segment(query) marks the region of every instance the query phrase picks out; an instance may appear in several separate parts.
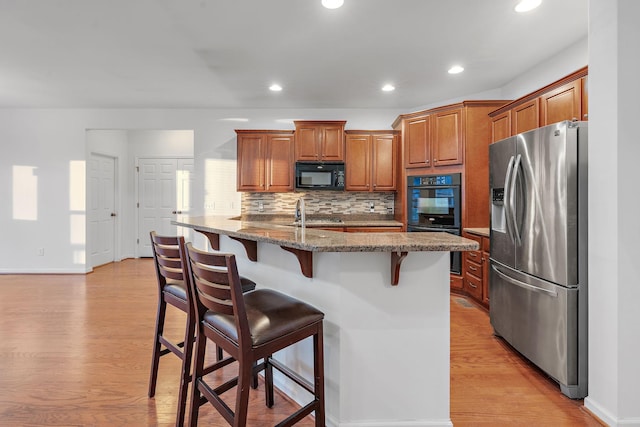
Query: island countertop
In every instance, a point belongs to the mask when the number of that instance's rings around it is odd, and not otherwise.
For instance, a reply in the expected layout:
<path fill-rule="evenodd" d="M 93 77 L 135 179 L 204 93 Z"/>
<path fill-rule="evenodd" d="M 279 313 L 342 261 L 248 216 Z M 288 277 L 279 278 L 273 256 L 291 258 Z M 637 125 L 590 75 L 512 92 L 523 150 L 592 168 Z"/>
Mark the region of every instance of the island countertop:
<path fill-rule="evenodd" d="M 476 241 L 442 232 L 425 232 L 411 233 L 395 232 L 373 233 L 350 233 L 310 228 L 303 228 L 266 222 L 245 221 L 221 216 L 205 216 L 195 217 L 184 216 L 172 222 L 172 224 L 197 230 L 201 232 L 226 235 L 233 238 L 274 244 L 289 248 L 313 252 L 408 252 L 431 251 L 469 251 L 478 250 L 479 246 Z"/>

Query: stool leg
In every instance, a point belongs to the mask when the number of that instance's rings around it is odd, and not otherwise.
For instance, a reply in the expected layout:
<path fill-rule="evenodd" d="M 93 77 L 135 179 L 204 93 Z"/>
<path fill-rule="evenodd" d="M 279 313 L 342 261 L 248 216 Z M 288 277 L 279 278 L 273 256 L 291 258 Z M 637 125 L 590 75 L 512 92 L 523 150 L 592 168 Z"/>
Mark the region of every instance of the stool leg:
<path fill-rule="evenodd" d="M 148 397 L 152 398 L 155 394 L 158 370 L 160 355 L 161 357 L 161 344 L 159 338 L 163 333 L 164 323 L 166 311 L 166 303 L 160 295 L 158 303 L 154 340 L 150 376 L 149 382 Z"/>
<path fill-rule="evenodd" d="M 188 313 L 186 323 L 182 362 L 182 371 L 178 399 L 178 408 L 176 422 L 176 426 L 181 427 L 184 425 L 184 421 L 186 409 L 188 387 L 188 383 L 192 380 L 191 371 L 191 363 L 193 351 L 194 341 L 195 324 L 192 316 Z"/>
<path fill-rule="evenodd" d="M 198 415 L 201 398 L 201 394 L 198 388 L 198 384 L 203 375 L 206 346 L 206 341 L 207 339 L 199 329 L 196 335 L 195 354 L 194 369 L 192 379 L 192 384 L 190 400 L 189 427 L 196 427 L 198 422 Z"/>
<path fill-rule="evenodd" d="M 315 398 L 317 401 L 317 407 L 315 411 L 315 419 L 316 427 L 325 427 L 325 411 L 324 388 L 324 368 L 323 345 L 323 326 L 321 322 L 318 327 L 318 330 L 313 339 L 314 345 L 314 378 Z"/>
<path fill-rule="evenodd" d="M 246 426 L 248 407 L 249 391 L 252 379 L 253 365 L 250 358 L 244 358 L 243 362 L 240 363 L 239 369 L 237 391 L 234 420 L 233 426 Z"/>
<path fill-rule="evenodd" d="M 221 361 L 223 358 L 223 351 L 221 347 L 217 345 L 216 346 L 216 359 L 217 361 Z"/>
<path fill-rule="evenodd" d="M 264 358 L 265 364 L 264 374 L 265 380 L 265 400 L 266 406 L 270 408 L 273 407 L 274 403 L 273 375 L 273 368 L 270 362 L 271 355 Z"/>

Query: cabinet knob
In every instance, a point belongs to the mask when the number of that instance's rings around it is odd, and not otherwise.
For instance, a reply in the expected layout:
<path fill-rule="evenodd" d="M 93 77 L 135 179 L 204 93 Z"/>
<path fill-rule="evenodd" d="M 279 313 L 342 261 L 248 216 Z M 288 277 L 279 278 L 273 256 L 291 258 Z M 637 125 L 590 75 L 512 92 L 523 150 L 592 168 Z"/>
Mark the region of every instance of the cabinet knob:
<path fill-rule="evenodd" d="M 434 158 L 433 161 L 435 162 L 439 161 L 438 160 Z"/>
<path fill-rule="evenodd" d="M 583 116 L 584 118 L 588 118 L 588 114 L 584 114 Z"/>

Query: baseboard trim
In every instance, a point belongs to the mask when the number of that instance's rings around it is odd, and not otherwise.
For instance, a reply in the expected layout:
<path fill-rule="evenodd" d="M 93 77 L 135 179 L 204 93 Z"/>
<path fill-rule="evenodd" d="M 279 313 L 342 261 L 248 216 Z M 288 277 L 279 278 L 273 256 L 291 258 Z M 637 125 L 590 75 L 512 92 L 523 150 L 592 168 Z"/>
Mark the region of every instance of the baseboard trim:
<path fill-rule="evenodd" d="M 55 275 L 74 274 L 85 274 L 89 272 L 82 268 L 67 269 L 65 268 L 42 268 L 14 269 L 0 268 L 0 274 L 7 275 L 16 274 L 51 274 Z"/>

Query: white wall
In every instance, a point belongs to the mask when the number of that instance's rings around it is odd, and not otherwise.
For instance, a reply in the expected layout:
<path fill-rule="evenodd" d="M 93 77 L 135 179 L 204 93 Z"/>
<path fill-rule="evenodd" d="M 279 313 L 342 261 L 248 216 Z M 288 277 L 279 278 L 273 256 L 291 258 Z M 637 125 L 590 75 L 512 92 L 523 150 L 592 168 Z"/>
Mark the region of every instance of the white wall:
<path fill-rule="evenodd" d="M 77 178 L 78 174 L 84 176 L 84 164 L 87 154 L 87 130 L 192 130 L 194 134 L 194 152 L 197 179 L 194 186 L 194 203 L 203 214 L 205 195 L 215 201 L 218 193 L 225 193 L 220 197 L 228 197 L 230 192 L 235 196 L 235 128 L 294 129 L 291 119 L 348 120 L 347 127 L 353 129 L 388 129 L 395 118 L 405 111 L 387 110 L 195 110 L 39 109 L 2 109 L 0 113 L 0 196 L 4 202 L 0 204 L 0 273 L 23 272 L 85 272 L 86 235 L 84 213 L 76 208 L 85 202 L 84 181 Z M 232 166 L 224 182 L 212 178 L 211 159 L 221 162 L 231 162 Z M 103 148 L 109 144 L 102 143 L 102 151 L 118 152 L 114 145 L 109 149 Z M 37 256 L 37 248 L 45 248 L 45 256 Z M 130 230 L 123 229 L 119 232 L 125 237 Z M 137 139 L 135 134 L 128 133 L 127 138 Z M 239 201 L 233 210 L 239 214 Z M 131 160 L 124 153 L 116 155 Z M 122 134 L 114 133 L 114 137 L 122 138 Z M 126 246 L 121 252 L 130 253 Z M 233 121 L 229 118 L 247 120 Z M 130 182 L 122 177 L 121 182 Z"/>
<path fill-rule="evenodd" d="M 584 38 L 561 52 L 549 58 L 542 61 L 525 73 L 519 76 L 502 87 L 501 93 L 502 99 L 516 99 L 524 95 L 532 92 L 587 65 L 589 59 L 588 38 Z"/>
<path fill-rule="evenodd" d="M 640 271 L 637 260 L 640 255 L 640 224 L 637 219 L 640 208 L 637 185 L 640 180 L 640 169 L 637 164 L 640 153 L 636 124 L 640 111 L 638 100 L 640 85 L 636 75 L 640 62 L 636 49 L 640 41 L 640 29 L 637 24 L 640 14 L 640 3 L 635 0 L 590 0 L 589 57 L 589 81 L 590 85 L 589 112 L 590 127 L 589 142 L 589 213 L 590 217 L 589 240 L 589 328 L 589 394 L 584 404 L 610 426 L 640 426 L 640 394 L 637 387 L 640 382 L 640 366 L 637 361 L 640 350 L 640 325 L 637 308 L 640 297 L 638 282 Z"/>

